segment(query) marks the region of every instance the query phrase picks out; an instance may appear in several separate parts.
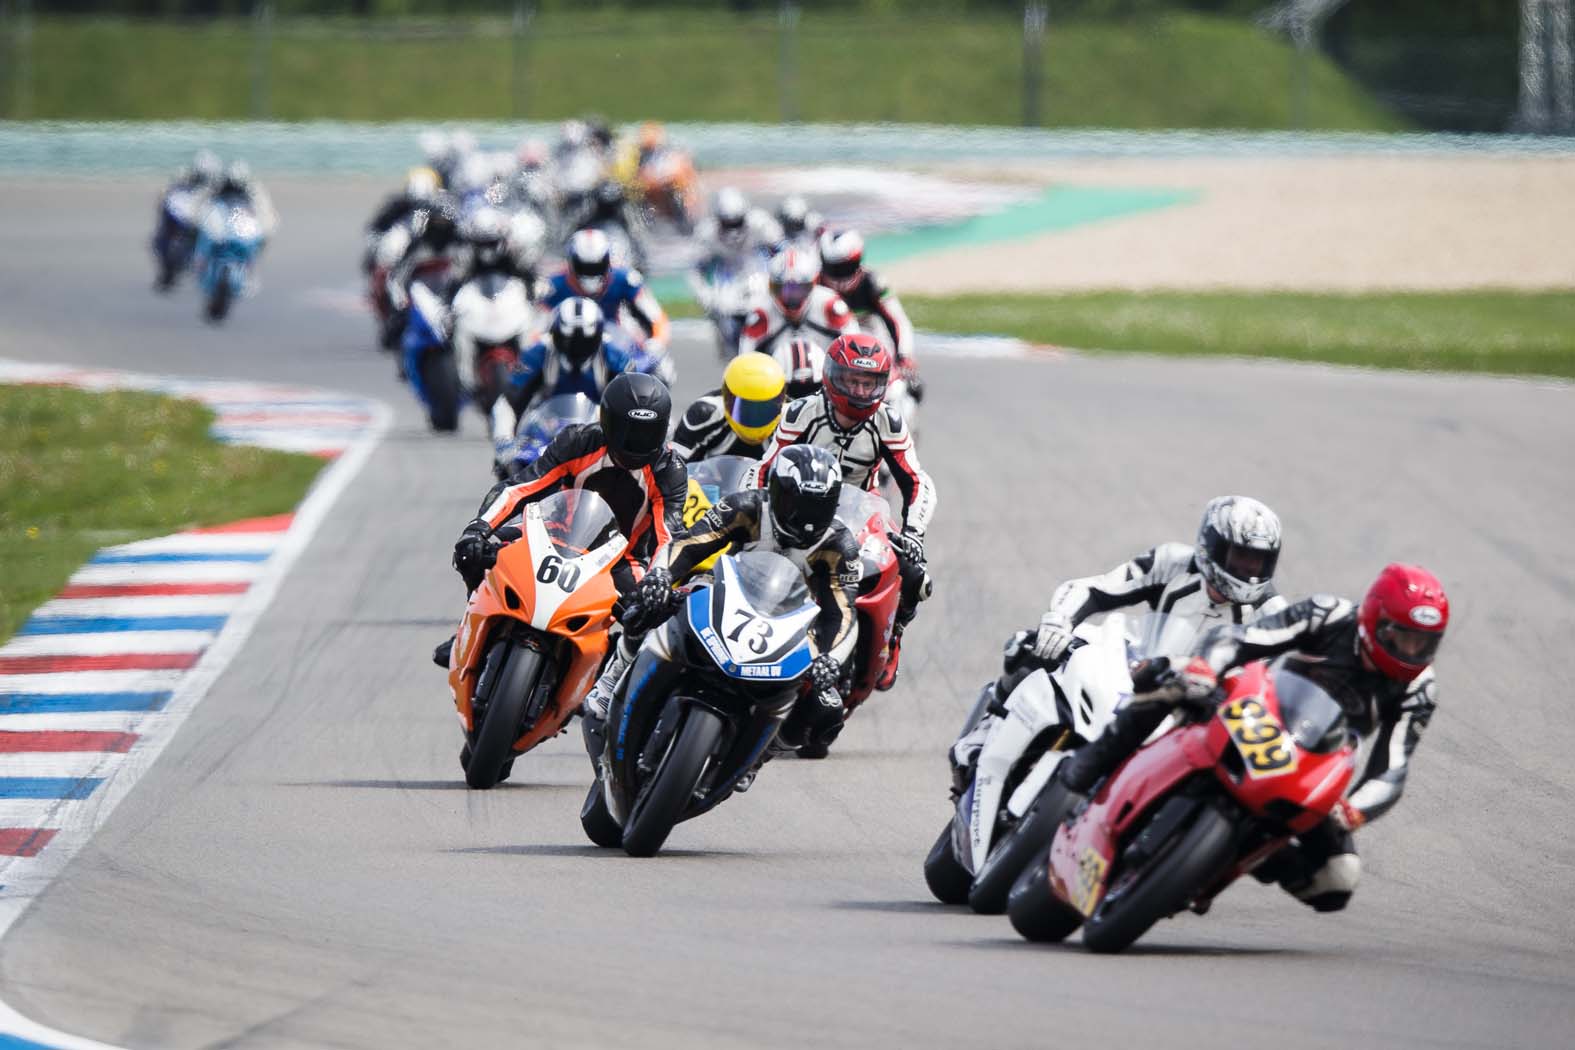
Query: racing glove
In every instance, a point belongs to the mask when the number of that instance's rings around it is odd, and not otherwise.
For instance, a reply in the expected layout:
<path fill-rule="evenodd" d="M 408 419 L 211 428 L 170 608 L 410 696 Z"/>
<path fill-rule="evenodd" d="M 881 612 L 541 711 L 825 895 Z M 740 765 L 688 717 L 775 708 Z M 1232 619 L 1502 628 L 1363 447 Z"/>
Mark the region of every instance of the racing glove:
<path fill-rule="evenodd" d="M 891 535 L 890 540 L 893 546 L 904 559 L 914 564 L 921 565 L 925 563 L 925 548 L 922 535 L 912 529 L 904 529 L 901 533 Z"/>
<path fill-rule="evenodd" d="M 1349 832 L 1354 831 L 1366 823 L 1366 816 L 1347 799 L 1341 798 L 1330 814 L 1331 819 L 1343 830 Z"/>
<path fill-rule="evenodd" d="M 1178 667 L 1169 658 L 1162 657 L 1141 662 L 1133 671 L 1133 701 L 1170 703 L 1205 711 L 1213 705 L 1218 678 L 1211 667 L 1203 660 L 1194 657 Z"/>
<path fill-rule="evenodd" d="M 1040 661 L 1047 664 L 1055 664 L 1060 662 L 1070 648 L 1074 639 L 1072 625 L 1058 615 L 1047 612 L 1040 622 L 1033 640 L 1033 654 Z"/>
<path fill-rule="evenodd" d="M 656 568 L 647 572 L 631 593 L 620 599 L 614 606 L 614 615 L 629 631 L 637 632 L 647 631 L 663 622 L 671 612 L 674 596 L 671 573 L 665 568 Z"/>
<path fill-rule="evenodd" d="M 465 578 L 467 583 L 480 578 L 496 561 L 496 548 L 490 543 L 491 527 L 485 519 L 477 518 L 467 524 L 455 544 L 452 560 L 453 567 Z"/>

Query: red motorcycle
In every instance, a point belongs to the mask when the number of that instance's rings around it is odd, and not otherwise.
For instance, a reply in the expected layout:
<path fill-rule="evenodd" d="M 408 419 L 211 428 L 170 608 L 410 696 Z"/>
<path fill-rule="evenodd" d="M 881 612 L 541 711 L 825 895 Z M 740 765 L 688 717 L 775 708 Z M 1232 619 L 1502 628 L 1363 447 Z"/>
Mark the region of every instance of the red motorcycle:
<path fill-rule="evenodd" d="M 1218 706 L 1202 720 L 1187 720 L 1135 753 L 1106 780 L 1071 821 L 1059 823 L 1050 849 L 1013 884 L 1008 903 L 1010 920 L 1019 934 L 1032 941 L 1060 941 L 1082 925 L 1084 946 L 1096 952 L 1116 952 L 1129 946 L 1159 921 L 1190 907 L 1201 915 L 1220 892 L 1292 840 L 1322 823 L 1345 793 L 1355 771 L 1355 741 L 1340 703 L 1313 680 L 1288 670 L 1257 662 L 1225 677 Z M 1042 803 L 1063 808 L 1069 800 L 1066 789 L 1054 780 Z"/>
<path fill-rule="evenodd" d="M 888 537 L 900 529 L 886 500 L 880 495 L 844 483 L 839 499 L 837 518 L 860 544 L 862 574 L 855 606 L 858 636 L 849 666 L 851 682 L 843 693 L 848 716 L 869 697 L 887 662 L 901 590 L 901 581 L 897 558 Z M 798 748 L 800 758 L 824 758 L 841 729 L 840 724 L 835 730 Z"/>

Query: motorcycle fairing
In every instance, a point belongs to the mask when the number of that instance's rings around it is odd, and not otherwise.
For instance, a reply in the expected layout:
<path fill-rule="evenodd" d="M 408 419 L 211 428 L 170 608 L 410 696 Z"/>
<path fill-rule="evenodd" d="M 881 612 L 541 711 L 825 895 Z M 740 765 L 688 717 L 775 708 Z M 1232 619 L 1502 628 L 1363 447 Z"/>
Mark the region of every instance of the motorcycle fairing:
<path fill-rule="evenodd" d="M 721 586 L 698 588 L 688 597 L 688 622 L 691 629 L 718 667 L 729 677 L 748 680 L 792 680 L 804 674 L 812 660 L 806 632 L 820 613 L 812 602 L 780 616 L 765 616 L 750 606 L 737 577 L 734 558 L 726 555 L 718 563 Z M 751 642 L 760 641 L 763 646 L 772 635 L 787 640 L 773 649 L 754 651 Z M 723 634 L 713 626 L 715 621 L 724 624 L 739 622 L 749 626 Z"/>

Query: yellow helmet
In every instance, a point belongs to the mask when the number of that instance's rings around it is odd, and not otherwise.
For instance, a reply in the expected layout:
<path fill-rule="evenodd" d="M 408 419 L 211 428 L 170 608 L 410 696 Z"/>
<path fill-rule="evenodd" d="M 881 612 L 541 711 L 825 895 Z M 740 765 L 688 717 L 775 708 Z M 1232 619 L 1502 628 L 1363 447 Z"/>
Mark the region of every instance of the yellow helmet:
<path fill-rule="evenodd" d="M 746 443 L 761 445 L 774 431 L 780 418 L 786 392 L 786 378 L 782 368 L 772 356 L 747 350 L 734 359 L 724 371 L 722 390 L 723 406 L 731 429 Z"/>

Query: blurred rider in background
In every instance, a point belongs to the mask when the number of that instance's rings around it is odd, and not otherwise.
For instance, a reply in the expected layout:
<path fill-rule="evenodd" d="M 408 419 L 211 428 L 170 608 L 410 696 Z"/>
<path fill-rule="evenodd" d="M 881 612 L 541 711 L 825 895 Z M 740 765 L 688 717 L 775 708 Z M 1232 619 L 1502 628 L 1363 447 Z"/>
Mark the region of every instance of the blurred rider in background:
<path fill-rule="evenodd" d="M 545 306 L 554 308 L 570 298 L 583 297 L 596 301 L 607 324 L 617 325 L 626 319 L 638 327 L 641 337 L 640 349 L 661 363 L 658 375 L 665 382 L 671 382 L 675 371 L 667 351 L 671 322 L 637 269 L 612 266 L 610 240 L 602 230 L 582 229 L 571 238 L 564 270 L 550 278 L 542 301 Z"/>
<path fill-rule="evenodd" d="M 180 169 L 161 195 L 152 244 L 158 267 L 155 287 L 160 291 L 166 291 L 189 262 L 196 229 L 207 194 L 218 184 L 222 176 L 221 162 L 213 152 L 203 149 L 195 153 L 190 163 Z"/>
<path fill-rule="evenodd" d="M 715 270 L 721 268 L 740 270 L 759 263 L 768 258 L 782 238 L 781 229 L 772 217 L 761 209 L 751 207 L 746 197 L 737 189 L 729 187 L 720 190 L 714 199 L 712 212 L 697 224 L 694 237 L 700 248 L 700 258 L 696 268 L 703 280 L 710 281 Z"/>
<path fill-rule="evenodd" d="M 777 248 L 795 247 L 808 251 L 818 251 L 817 241 L 825 227 L 824 218 L 817 212 L 811 209 L 804 197 L 795 194 L 783 198 L 777 206 L 774 217 L 781 231 L 781 237 Z"/>
<path fill-rule="evenodd" d="M 537 215 L 528 211 L 509 216 L 499 209 L 488 206 L 477 209 L 459 225 L 459 233 L 463 251 L 458 271 L 450 287 L 454 290 L 475 277 L 489 273 L 516 278 L 524 282 L 529 298 L 537 298 L 540 291 L 537 270 L 544 251 L 546 228 Z"/>
<path fill-rule="evenodd" d="M 835 292 L 816 283 L 820 262 L 813 252 L 787 247 L 776 253 L 768 264 L 768 295 L 765 301 L 752 310 L 746 319 L 739 340 L 739 353 L 753 351 L 775 355 L 779 344 L 800 337 L 808 337 L 827 345 L 842 335 L 859 332 L 858 323 L 849 308 Z"/>
<path fill-rule="evenodd" d="M 894 352 L 898 371 L 908 381 L 910 391 L 917 401 L 921 396 L 913 353 L 914 345 L 913 326 L 895 293 L 872 271 L 863 265 L 864 240 L 856 230 L 824 231 L 818 240 L 821 268 L 818 280 L 824 286 L 837 292 L 857 317 L 864 328 L 883 338 Z"/>
<path fill-rule="evenodd" d="M 762 354 L 743 354 L 734 358 L 724 371 L 721 387 L 704 394 L 689 405 L 671 438 L 671 446 L 682 459 L 691 463 L 716 456 L 731 455 L 759 459 L 780 418 L 786 395 L 787 380 L 782 368 L 774 359 Z"/>
<path fill-rule="evenodd" d="M 246 162 L 237 160 L 230 163 L 214 187 L 209 198 L 212 204 L 246 207 L 256 219 L 265 239 L 277 228 L 277 214 L 265 189 L 253 176 Z"/>
<path fill-rule="evenodd" d="M 422 166 L 410 169 L 399 192 L 391 195 L 384 200 L 367 224 L 367 248 L 363 261 L 363 272 L 370 273 L 374 266 L 376 245 L 383 235 L 398 223 L 407 220 L 414 211 L 430 205 L 440 190 L 439 176 L 429 167 Z"/>
<path fill-rule="evenodd" d="M 584 394 L 599 403 L 605 390 L 618 375 L 633 372 L 654 374 L 661 363 L 622 338 L 616 329 L 609 328 L 599 307 L 590 298 L 572 297 L 557 305 L 546 333 L 522 351 L 508 396 L 516 413 L 523 414 L 535 401 L 563 394 Z"/>

